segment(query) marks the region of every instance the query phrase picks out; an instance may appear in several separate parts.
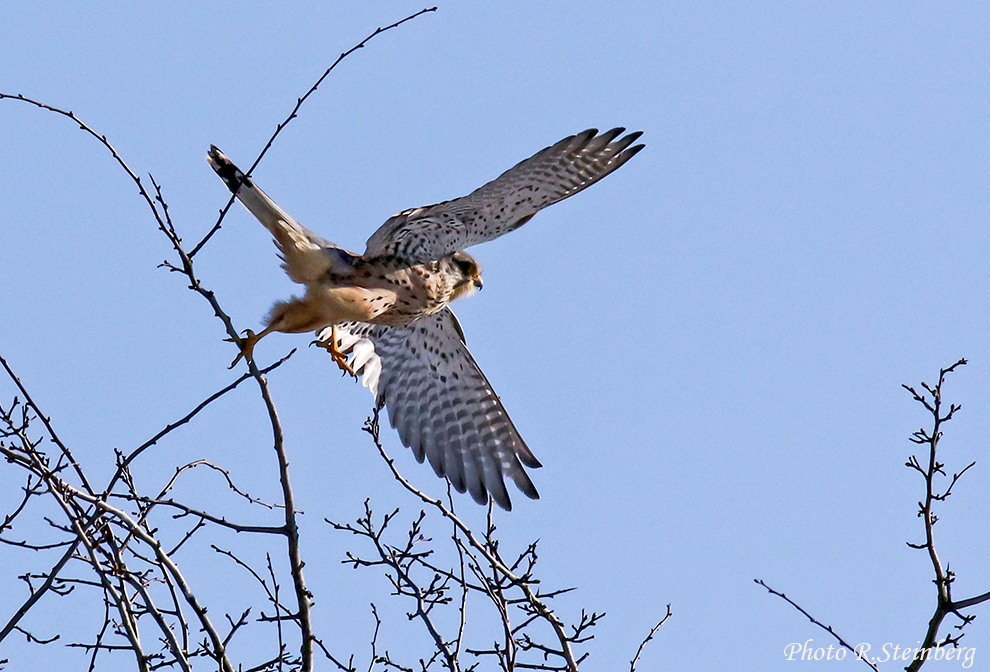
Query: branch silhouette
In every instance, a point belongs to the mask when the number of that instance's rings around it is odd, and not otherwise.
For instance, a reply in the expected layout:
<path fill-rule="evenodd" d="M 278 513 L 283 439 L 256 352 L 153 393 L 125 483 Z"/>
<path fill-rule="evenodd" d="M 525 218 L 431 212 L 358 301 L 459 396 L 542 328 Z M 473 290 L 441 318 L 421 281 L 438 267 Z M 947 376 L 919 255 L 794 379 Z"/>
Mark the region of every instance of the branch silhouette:
<path fill-rule="evenodd" d="M 60 440 L 48 417 L 43 413 L 4 358 L 3 367 L 25 401 L 15 398 L 2 416 L 6 427 L 0 437 L 17 437 L 19 445 L 3 445 L 0 449 L 8 462 L 29 472 L 23 504 L 5 518 L 0 535 L 22 515 L 32 497 L 51 496 L 57 501 L 69 523 L 58 528 L 75 535 L 61 557 L 13 615 L 0 633 L 0 642 L 12 632 L 21 632 L 32 642 L 54 641 L 35 636 L 17 625 L 46 593 L 60 591 L 62 573 L 71 560 L 86 559 L 99 578 L 108 608 L 107 618 L 94 643 L 78 645 L 92 652 L 91 667 L 100 651 L 132 650 L 139 670 L 170 665 L 190 670 L 190 659 L 205 654 L 218 662 L 223 670 L 233 670 L 225 650 L 231 636 L 242 626 L 245 616 L 231 623 L 231 634 L 222 639 L 174 562 L 145 522 L 154 507 L 178 508 L 179 516 L 199 519 L 172 553 L 208 523 L 243 532 L 283 535 L 286 539 L 288 559 L 297 608 L 285 614 L 300 630 L 299 670 L 313 670 L 313 633 L 310 612 L 311 598 L 303 576 L 295 502 L 290 481 L 282 426 L 265 376 L 293 354 L 261 369 L 249 358 L 247 373 L 214 394 L 184 416 L 126 455 L 118 453 L 117 469 L 102 493 L 97 493 L 68 447 Z M 139 456 L 177 429 L 193 420 L 202 410 L 249 378 L 256 381 L 268 414 L 282 493 L 283 525 L 278 527 L 239 524 L 172 500 L 138 495 L 129 469 Z M 161 266 L 185 276 L 190 288 L 206 300 L 232 340 L 237 340 L 238 332 L 213 291 L 205 287 L 195 273 L 192 256 L 205 245 L 221 222 L 188 254 L 173 221 L 161 186 L 149 175 L 150 189 L 106 138 L 72 112 L 23 95 L 0 93 L 0 99 L 25 103 L 69 119 L 104 146 L 127 176 L 135 183 L 159 229 L 168 238 L 178 261 L 166 261 Z M 198 617 L 210 643 L 189 651 L 189 628 L 177 603 L 165 610 L 159 608 L 143 583 L 146 570 L 131 570 L 125 553 L 135 553 L 128 545 L 139 541 L 153 552 L 149 558 L 136 553 L 134 557 L 161 572 L 160 578 L 171 587 L 176 587 Z M 256 167 L 286 125 L 296 117 L 302 105 L 342 60 L 376 36 L 434 9 L 423 9 L 375 32 L 339 56 L 310 89 L 298 101 L 287 119 L 280 123 L 252 167 Z M 168 654 L 147 654 L 140 636 L 139 619 L 150 616 L 165 639 Z M 54 466 L 27 432 L 33 419 L 44 423 L 48 438 L 61 452 Z M 104 644 L 104 636 L 110 629 L 111 607 L 118 615 L 127 644 L 123 646 Z M 120 497 L 139 506 L 142 516 L 137 520 L 108 503 L 111 497 Z M 74 486 L 59 475 L 68 466 L 72 466 L 82 488 Z M 173 616 L 186 643 L 179 643 L 165 614 Z M 283 649 L 268 665 L 287 663 Z M 178 470 L 167 488 L 192 465 Z M 230 490 L 241 494 L 224 471 Z M 123 482 L 125 493 L 114 491 Z"/>
<path fill-rule="evenodd" d="M 919 503 L 918 517 L 922 518 L 925 538 L 923 543 L 906 542 L 909 547 L 926 551 L 932 566 L 936 588 L 936 606 L 923 639 L 906 671 L 916 672 L 942 647 L 958 648 L 963 633 L 947 634 L 939 640 L 939 632 L 945 618 L 952 614 L 961 621 L 955 627 L 958 632 L 975 619 L 975 615 L 966 615 L 961 612 L 990 599 L 990 592 L 959 600 L 953 598 L 951 589 L 956 576 L 940 559 L 936 549 L 934 529 L 939 517 L 934 512 L 935 504 L 946 500 L 962 476 L 977 463 L 971 462 L 950 478 L 938 456 L 939 443 L 943 436 L 944 425 L 954 418 L 962 406 L 950 403 L 946 411 L 943 399 L 943 389 L 947 376 L 966 364 L 966 359 L 960 359 L 950 366 L 940 370 L 937 384 L 921 383 L 922 393 L 907 385 L 902 385 L 926 410 L 932 418 L 932 429 L 922 428 L 912 433 L 910 440 L 917 445 L 927 447 L 927 456 L 920 458 L 914 454 L 910 456 L 904 465 L 923 477 L 925 484 L 925 496 Z M 759 578 L 756 582 L 772 594 L 786 601 L 816 625 L 827 631 L 841 646 L 857 654 L 857 658 L 875 670 L 879 670 L 875 662 L 852 647 L 829 626 L 824 625 L 796 602 L 768 585 Z M 938 485 L 938 478 L 949 478 L 949 482 L 942 490 Z"/>
<path fill-rule="evenodd" d="M 340 671 L 356 672 L 355 656 L 336 656 L 315 631 L 299 526 L 300 512 L 291 482 L 285 432 L 268 379 L 295 353 L 295 349 L 276 361 L 261 367 L 248 352 L 246 370 L 139 445 L 115 451 L 102 489 L 92 483 L 94 466 L 76 458 L 84 453 L 66 443 L 4 357 L 0 364 L 17 392 L 11 399 L 0 399 L 0 451 L 5 469 L 19 470 L 25 480 L 14 506 L 0 518 L 0 548 L 44 555 L 45 565 L 22 576 L 28 592 L 0 630 L 0 643 L 15 633 L 38 647 L 60 640 L 62 633 L 33 632 L 26 618 L 41 613 L 45 597 L 99 594 L 103 615 L 91 635 L 66 645 L 87 655 L 90 670 L 99 669 L 106 656 L 122 653 L 133 657 L 136 670 L 195 669 L 198 664 L 212 669 L 260 672 L 315 669 L 320 654 Z M 411 617 L 422 626 L 430 653 L 409 666 L 384 646 L 385 622 L 372 602 L 369 670 L 474 670 L 482 660 L 494 659 L 501 670 L 578 670 L 602 614 L 582 609 L 565 620 L 560 599 L 574 589 L 546 589 L 536 575 L 537 542 L 529 543 L 512 555 L 502 550 L 491 506 L 484 531 L 474 531 L 455 512 L 452 492 L 444 502 L 419 491 L 401 474 L 380 443 L 377 409 L 365 428 L 396 481 L 424 507 L 400 530 L 398 510 L 376 516 L 370 498 L 355 523 L 329 523 L 338 531 L 361 541 L 364 551 L 348 551 L 342 563 L 384 573 L 399 601 L 411 601 Z M 278 473 L 278 501 L 264 501 L 239 485 L 230 469 L 204 458 L 170 465 L 171 473 L 142 474 L 150 455 L 162 456 L 181 428 L 203 422 L 204 411 L 248 381 L 254 381 L 263 403 Z M 237 344 L 240 333 L 219 297 L 198 275 L 194 257 L 217 234 L 232 198 L 204 237 L 188 250 L 172 217 L 163 187 L 151 174 L 142 179 L 104 136 L 72 112 L 26 96 L 0 93 L 0 99 L 32 106 L 69 120 L 102 145 L 137 188 L 155 223 L 171 246 L 170 258 L 160 264 L 206 303 L 229 339 Z M 223 569 L 182 566 L 178 555 L 189 547 L 201 547 L 232 568 L 257 595 L 257 602 L 226 612 L 206 602 L 202 572 Z M 279 123 L 248 172 L 255 170 L 282 132 L 338 65 L 379 35 L 437 9 L 432 6 L 376 30 L 337 57 Z M 195 472 L 217 484 L 205 505 L 183 499 L 179 487 Z M 265 632 L 264 653 L 250 652 L 257 659 L 243 662 L 231 654 L 256 626 Z M 264 549 L 264 562 L 217 541 L 218 535 L 231 531 Z M 481 638 L 467 627 L 468 613 L 479 601 L 493 618 Z M 629 665 L 634 672 L 645 648 L 671 616 L 669 604 L 666 614 L 641 643 Z M 254 520 L 235 518 L 224 507 L 229 499 L 247 507 Z M 435 544 L 425 530 L 434 520 L 446 531 Z M 55 539 L 33 536 L 41 524 Z M 23 527 L 32 531 L 23 539 L 12 536 Z"/>

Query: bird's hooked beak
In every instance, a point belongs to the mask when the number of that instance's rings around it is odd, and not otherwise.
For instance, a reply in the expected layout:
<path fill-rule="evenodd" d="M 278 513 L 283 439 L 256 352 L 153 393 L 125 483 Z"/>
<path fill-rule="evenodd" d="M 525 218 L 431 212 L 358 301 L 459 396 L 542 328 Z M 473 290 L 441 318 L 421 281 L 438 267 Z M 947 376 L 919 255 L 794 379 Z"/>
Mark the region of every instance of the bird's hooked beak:
<path fill-rule="evenodd" d="M 483 287 L 483 281 L 479 273 L 461 279 L 454 287 L 452 293 L 451 300 L 470 296 Z"/>
<path fill-rule="evenodd" d="M 459 251 L 450 256 L 450 273 L 456 280 L 456 285 L 453 289 L 453 298 L 457 298 L 470 295 L 483 287 L 482 272 L 480 263 L 465 251 Z"/>

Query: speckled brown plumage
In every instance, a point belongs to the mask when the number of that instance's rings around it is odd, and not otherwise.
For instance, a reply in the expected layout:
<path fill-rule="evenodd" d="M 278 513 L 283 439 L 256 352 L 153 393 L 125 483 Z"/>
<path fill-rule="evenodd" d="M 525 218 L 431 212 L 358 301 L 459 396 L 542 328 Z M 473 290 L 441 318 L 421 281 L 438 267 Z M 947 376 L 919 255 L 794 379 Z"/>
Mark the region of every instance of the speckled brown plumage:
<path fill-rule="evenodd" d="M 632 144 L 642 133 L 616 128 L 600 135 L 593 129 L 568 137 L 527 159 L 467 196 L 426 207 L 410 209 L 391 217 L 369 238 L 364 255 L 356 255 L 317 236 L 291 218 L 214 146 L 207 160 L 241 202 L 273 235 L 290 279 L 306 286 L 305 296 L 275 303 L 262 333 L 249 335 L 241 346 L 246 353 L 267 333 L 316 331 L 341 366 L 361 377 L 380 405 L 385 406 L 403 444 L 411 448 L 419 461 L 428 460 L 437 474 L 482 504 L 490 497 L 503 508 L 512 509 L 503 479 L 508 476 L 524 494 L 535 499 L 539 495 L 523 468 L 540 466 L 512 423 L 497 396 L 466 348 L 463 333 L 447 304 L 481 287 L 481 266 L 464 248 L 502 236 L 529 221 L 539 210 L 581 191 L 618 168 L 644 147 Z"/>

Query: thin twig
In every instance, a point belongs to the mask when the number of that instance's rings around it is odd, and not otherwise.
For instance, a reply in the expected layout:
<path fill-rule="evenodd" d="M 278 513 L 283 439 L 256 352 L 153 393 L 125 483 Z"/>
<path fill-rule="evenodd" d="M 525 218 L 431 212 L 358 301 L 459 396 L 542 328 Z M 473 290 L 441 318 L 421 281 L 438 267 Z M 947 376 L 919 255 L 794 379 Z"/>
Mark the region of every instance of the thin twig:
<path fill-rule="evenodd" d="M 310 672 L 313 667 L 313 633 L 310 615 L 311 595 L 305 584 L 299 546 L 299 537 L 293 494 L 289 478 L 288 461 L 284 448 L 284 436 L 280 420 L 264 376 L 259 372 L 252 357 L 248 355 L 245 359 L 251 374 L 257 380 L 269 417 L 279 469 L 279 478 L 282 489 L 285 519 L 284 527 L 287 540 L 290 569 L 298 605 L 297 623 L 301 631 L 301 672 Z M 255 161 L 247 171 L 248 176 L 255 169 L 284 128 L 295 118 L 304 102 L 313 94 L 339 63 L 351 53 L 361 48 L 374 37 L 428 12 L 435 11 L 436 7 L 422 10 L 383 28 L 379 28 L 358 44 L 340 55 L 306 93 L 299 99 L 287 118 L 278 126 Z M 229 335 L 236 343 L 239 338 L 230 321 L 222 312 L 212 293 L 203 291 L 192 272 L 192 259 L 219 229 L 222 221 L 234 200 L 231 196 L 214 226 L 188 255 L 182 249 L 181 242 L 175 234 L 165 231 L 182 262 L 182 271 L 190 278 L 193 288 L 209 300 L 215 312 L 224 322 Z"/>
<path fill-rule="evenodd" d="M 561 647 L 560 655 L 564 658 L 568 672 L 578 672 L 578 661 L 574 656 L 571 645 L 571 641 L 561 620 L 536 594 L 527 580 L 518 576 L 484 543 L 478 540 L 468 526 L 439 500 L 429 496 L 411 484 L 398 470 L 393 460 L 384 449 L 379 438 L 379 416 L 380 408 L 376 408 L 373 416 L 368 419 L 364 428 L 372 437 L 374 444 L 396 480 L 410 492 L 426 503 L 434 507 L 460 530 L 471 547 L 481 554 L 494 570 L 498 571 L 514 584 L 519 586 L 532 609 L 552 627 Z"/>
<path fill-rule="evenodd" d="M 961 359 L 948 367 L 940 370 L 938 382 L 933 386 L 923 382 L 922 386 L 931 396 L 931 400 L 924 394 L 907 385 L 902 386 L 913 395 L 914 400 L 922 404 L 932 417 L 932 430 L 923 428 L 913 433 L 910 441 L 928 448 L 928 458 L 925 465 L 916 455 L 911 455 L 906 463 L 907 467 L 921 474 L 925 481 L 925 499 L 919 503 L 918 516 L 923 519 L 925 542 L 919 544 L 907 542 L 908 547 L 927 551 L 935 577 L 936 593 L 936 608 L 929 622 L 925 637 L 919 651 L 930 651 L 934 648 L 950 644 L 956 647 L 963 634 L 948 635 L 939 642 L 939 631 L 946 616 L 953 613 L 962 623 L 955 627 L 960 630 L 973 620 L 974 616 L 961 614 L 961 610 L 974 606 L 990 599 L 990 592 L 962 600 L 955 600 L 952 595 L 952 585 L 955 580 L 955 573 L 942 564 L 935 546 L 934 527 L 938 520 L 933 504 L 947 499 L 961 476 L 974 466 L 974 461 L 952 476 L 948 485 L 941 493 L 934 483 L 937 475 L 947 476 L 944 466 L 938 459 L 939 444 L 943 434 L 943 425 L 952 419 L 962 406 L 950 404 L 947 412 L 943 411 L 943 388 L 947 375 L 967 363 L 965 359 Z M 928 657 L 918 655 L 906 669 L 909 672 L 917 672 L 924 664 Z"/>
<path fill-rule="evenodd" d="M 120 463 L 117 470 L 108 483 L 104 493 L 109 493 L 122 475 L 124 469 L 146 450 L 155 444 L 165 436 L 179 427 L 189 422 L 204 409 L 219 398 L 238 387 L 241 383 L 254 377 L 250 372 L 244 374 L 230 384 L 206 398 L 183 417 L 169 424 L 150 439 L 131 452 Z M 260 373 L 265 374 L 277 368 L 287 361 L 297 350 L 293 349 L 287 355 L 260 371 Z"/>
<path fill-rule="evenodd" d="M 755 579 L 754 581 L 765 588 L 772 594 L 779 597 L 788 603 L 810 620 L 814 624 L 821 628 L 833 636 L 840 645 L 857 655 L 858 658 L 877 672 L 879 672 L 879 668 L 864 656 L 860 656 L 859 653 L 829 626 L 824 625 L 799 605 L 783 593 L 775 590 L 768 585 L 761 579 Z"/>
<path fill-rule="evenodd" d="M 437 11 L 437 6 L 420 10 L 394 23 L 384 27 L 379 27 L 362 41 L 341 54 L 337 58 L 325 71 L 305 94 L 299 98 L 289 115 L 280 123 L 258 156 L 245 173 L 249 178 L 287 124 L 297 117 L 299 111 L 303 104 L 318 88 L 335 68 L 349 55 L 362 48 L 372 39 L 380 34 L 397 27 L 422 15 Z M 222 221 L 236 198 L 232 194 L 225 207 L 221 210 L 217 221 L 213 227 L 191 251 L 188 257 L 193 258 L 221 227 Z"/>
<path fill-rule="evenodd" d="M 630 664 L 630 672 L 635 672 L 636 666 L 645 647 L 653 638 L 660 629 L 672 615 L 671 606 L 669 603 L 666 607 L 666 614 L 650 631 L 646 638 L 640 644 L 635 655 Z"/>
<path fill-rule="evenodd" d="M 15 374 L 5 358 L 0 355 L 0 364 L 23 396 L 28 407 L 32 409 L 45 428 L 51 441 L 56 445 L 72 466 L 84 488 L 93 495 L 93 491 L 85 475 L 69 449 L 61 440 L 55 430 L 50 420 L 41 410 L 21 381 Z M 5 96 L 1 93 L 0 100 Z"/>
<path fill-rule="evenodd" d="M 8 634 L 14 630 L 18 623 L 48 590 L 52 588 L 60 571 L 74 555 L 80 542 L 77 537 L 69 546 L 63 555 L 47 574 L 44 582 L 37 589 L 33 589 L 27 600 L 14 613 L 0 632 L 0 643 L 4 640 Z"/>

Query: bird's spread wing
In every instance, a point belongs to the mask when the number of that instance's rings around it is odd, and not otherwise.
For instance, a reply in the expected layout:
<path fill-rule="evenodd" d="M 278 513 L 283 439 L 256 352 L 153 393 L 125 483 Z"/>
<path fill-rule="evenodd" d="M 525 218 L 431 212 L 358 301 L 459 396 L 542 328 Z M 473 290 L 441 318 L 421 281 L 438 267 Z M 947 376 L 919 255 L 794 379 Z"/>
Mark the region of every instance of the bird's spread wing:
<path fill-rule="evenodd" d="M 493 239 L 519 227 L 539 211 L 588 187 L 618 168 L 643 148 L 642 144 L 629 147 L 642 133 L 635 132 L 619 137 L 626 129 L 617 127 L 598 136 L 595 128 L 566 138 L 513 167 L 494 180 L 464 197 L 430 206 L 407 210 L 390 218 L 368 240 L 365 257 L 393 255 L 413 263 L 421 263 Z"/>
<path fill-rule="evenodd" d="M 221 152 L 215 146 L 211 146 L 207 160 L 237 199 L 272 233 L 283 260 L 283 268 L 294 282 L 305 284 L 315 281 L 331 267 L 341 263 L 348 264 L 358 257 L 308 230 L 291 217 Z"/>
<path fill-rule="evenodd" d="M 533 468 L 541 466 L 523 441 L 498 398 L 466 347 L 459 324 L 448 307 L 406 326 L 380 326 L 358 323 L 345 323 L 336 327 L 338 349 L 351 355 L 350 363 L 376 397 L 377 404 L 386 406 L 392 426 L 396 429 L 403 444 L 411 448 L 420 462 L 427 458 L 438 476 L 447 478 L 459 492 L 468 491 L 477 503 L 487 503 L 489 495 L 502 509 L 512 509 L 503 478 L 508 477 L 530 498 L 537 499 L 539 494 L 521 465 Z M 330 328 L 320 335 L 321 339 L 330 339 Z"/>

